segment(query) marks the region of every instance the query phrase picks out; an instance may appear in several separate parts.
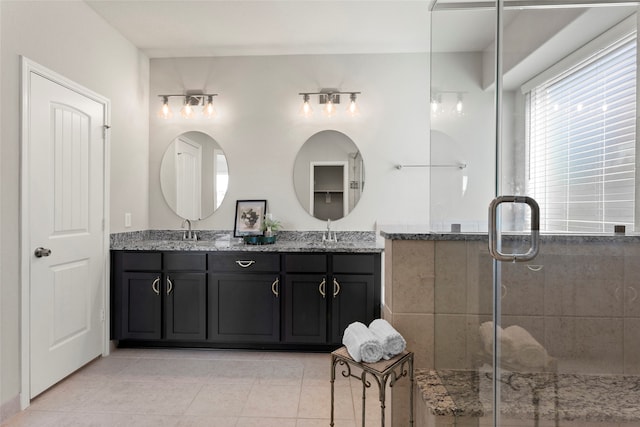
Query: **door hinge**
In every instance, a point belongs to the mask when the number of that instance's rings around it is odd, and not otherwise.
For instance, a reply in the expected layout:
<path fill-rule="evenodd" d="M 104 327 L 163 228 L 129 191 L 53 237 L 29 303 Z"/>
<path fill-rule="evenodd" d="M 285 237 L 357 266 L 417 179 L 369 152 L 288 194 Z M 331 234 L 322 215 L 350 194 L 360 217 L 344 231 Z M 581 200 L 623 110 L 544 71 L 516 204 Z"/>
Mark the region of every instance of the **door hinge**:
<path fill-rule="evenodd" d="M 106 134 L 107 130 L 108 130 L 112 127 L 109 125 L 105 125 L 107 124 L 103 125 L 103 139 L 106 139 Z"/>
<path fill-rule="evenodd" d="M 105 320 L 105 312 L 103 308 L 100 312 L 100 318 L 101 322 L 104 322 Z"/>

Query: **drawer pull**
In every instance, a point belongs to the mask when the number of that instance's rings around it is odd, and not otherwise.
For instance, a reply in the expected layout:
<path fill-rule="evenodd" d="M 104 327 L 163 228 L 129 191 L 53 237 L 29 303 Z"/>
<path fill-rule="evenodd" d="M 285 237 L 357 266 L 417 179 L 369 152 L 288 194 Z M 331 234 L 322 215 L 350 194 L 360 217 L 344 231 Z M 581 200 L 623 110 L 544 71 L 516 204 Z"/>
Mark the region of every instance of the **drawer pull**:
<path fill-rule="evenodd" d="M 173 286 L 173 284 L 168 275 L 167 278 L 167 284 L 168 286 L 167 291 L 167 295 L 168 295 L 172 292 Z"/>
<path fill-rule="evenodd" d="M 250 267 L 251 265 L 255 264 L 255 261 L 253 260 L 236 260 L 236 264 L 241 267 L 244 268 Z"/>
<path fill-rule="evenodd" d="M 272 283 L 271 289 L 273 294 L 277 297 L 279 296 L 279 288 L 278 290 L 279 284 L 279 278 L 275 278 L 277 279 Z"/>
<path fill-rule="evenodd" d="M 160 277 L 158 277 L 153 281 L 152 286 L 152 288 L 154 292 L 156 295 L 160 295 L 159 288 Z"/>
<path fill-rule="evenodd" d="M 334 277 L 333 281 L 334 289 L 333 296 L 334 298 L 340 293 L 341 287 L 338 281 Z"/>
<path fill-rule="evenodd" d="M 322 282 L 320 284 L 318 289 L 320 294 L 321 294 L 324 299 L 326 295 L 325 289 L 326 285 L 326 278 L 323 278 Z"/>

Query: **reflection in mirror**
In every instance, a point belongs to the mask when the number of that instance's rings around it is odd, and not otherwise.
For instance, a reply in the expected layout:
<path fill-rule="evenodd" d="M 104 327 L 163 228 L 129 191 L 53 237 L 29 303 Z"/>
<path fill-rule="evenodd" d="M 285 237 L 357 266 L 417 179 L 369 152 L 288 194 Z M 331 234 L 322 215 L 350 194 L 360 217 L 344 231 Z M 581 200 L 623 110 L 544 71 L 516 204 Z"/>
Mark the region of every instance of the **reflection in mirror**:
<path fill-rule="evenodd" d="M 193 220 L 200 220 L 208 217 L 220 206 L 227 190 L 229 177 L 227 161 L 224 153 L 216 141 L 206 134 L 196 131 L 192 131 L 181 134 L 171 142 L 166 151 L 162 161 L 160 175 L 162 192 L 167 203 L 176 214 L 182 218 Z"/>
<path fill-rule="evenodd" d="M 293 176 L 295 190 L 299 201 L 306 211 L 316 218 L 323 220 L 329 219 L 334 220 L 344 217 L 354 208 L 360 199 L 364 185 L 364 166 L 362 157 L 355 143 L 346 135 L 340 132 L 332 130 L 325 130 L 312 135 L 301 148 L 296 158 Z"/>

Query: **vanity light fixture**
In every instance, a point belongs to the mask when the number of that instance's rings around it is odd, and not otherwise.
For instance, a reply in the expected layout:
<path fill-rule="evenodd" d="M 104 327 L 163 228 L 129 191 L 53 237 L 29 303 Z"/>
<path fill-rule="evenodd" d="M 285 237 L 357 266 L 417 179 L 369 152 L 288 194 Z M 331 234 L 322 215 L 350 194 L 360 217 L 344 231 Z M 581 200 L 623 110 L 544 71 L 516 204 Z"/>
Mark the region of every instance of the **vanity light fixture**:
<path fill-rule="evenodd" d="M 169 98 L 174 97 L 178 97 L 183 98 L 183 105 L 180 111 L 183 118 L 190 119 L 196 117 L 196 107 L 202 105 L 203 107 L 202 112 L 204 117 L 209 118 L 215 117 L 217 113 L 213 101 L 213 97 L 219 95 L 214 93 L 210 94 L 203 93 L 202 91 L 187 91 L 186 94 L 162 94 L 157 96 L 162 97 L 162 106 L 158 114 L 158 116 L 164 119 L 169 119 L 174 116 L 169 105 Z"/>
<path fill-rule="evenodd" d="M 357 97 L 361 92 L 340 91 L 336 89 L 322 89 L 318 92 L 305 92 L 299 93 L 303 98 L 303 103 L 300 109 L 300 116 L 309 117 L 313 114 L 313 110 L 310 105 L 310 95 L 318 95 L 318 103 L 324 105 L 322 109 L 323 114 L 327 117 L 332 117 L 336 115 L 337 111 L 336 104 L 340 104 L 340 95 L 349 95 L 349 103 L 346 110 L 349 115 L 354 116 L 359 115 L 359 109 L 356 101 Z"/>
<path fill-rule="evenodd" d="M 162 104 L 162 106 L 158 114 L 159 117 L 165 119 L 169 119 L 173 117 L 173 113 L 170 108 L 168 102 L 168 96 L 161 95 L 163 99 Z"/>
<path fill-rule="evenodd" d="M 358 105 L 356 101 L 356 93 L 351 93 L 350 96 L 350 100 L 347 109 L 348 114 L 352 116 L 353 117 L 359 115 L 359 109 Z"/>
<path fill-rule="evenodd" d="M 430 104 L 431 113 L 433 116 L 437 116 L 441 114 L 450 112 L 458 116 L 465 116 L 464 101 L 463 97 L 466 92 L 456 91 L 434 91 L 432 94 Z M 451 99 L 455 94 L 455 101 Z M 445 109 L 445 105 L 448 105 L 447 109 Z M 449 107 L 452 105 L 453 103 L 453 107 Z"/>
<path fill-rule="evenodd" d="M 464 115 L 464 110 L 463 97 L 462 93 L 458 93 L 457 98 L 457 100 L 455 108 L 457 114 L 461 116 Z"/>
<path fill-rule="evenodd" d="M 310 97 L 309 94 L 303 94 L 303 103 L 300 109 L 300 115 L 304 116 L 305 117 L 309 117 L 313 114 L 313 110 L 309 102 Z"/>

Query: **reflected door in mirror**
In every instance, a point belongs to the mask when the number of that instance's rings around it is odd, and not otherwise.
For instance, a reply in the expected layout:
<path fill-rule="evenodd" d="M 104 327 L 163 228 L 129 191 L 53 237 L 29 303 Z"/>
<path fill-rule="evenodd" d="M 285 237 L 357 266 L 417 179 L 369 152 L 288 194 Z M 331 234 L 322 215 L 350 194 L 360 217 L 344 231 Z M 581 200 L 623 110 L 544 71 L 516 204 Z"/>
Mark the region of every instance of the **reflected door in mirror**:
<path fill-rule="evenodd" d="M 202 149 L 201 145 L 195 143 L 185 138 L 176 138 L 175 148 L 176 180 L 176 191 L 177 197 L 176 204 L 177 214 L 183 218 L 201 218 L 201 199 Z"/>
<path fill-rule="evenodd" d="M 226 194 L 229 181 L 229 172 L 225 154 L 220 146 L 209 136 L 201 132 L 193 131 L 181 134 L 172 141 L 166 150 L 162 161 L 160 175 L 162 192 L 166 202 L 175 213 L 182 218 L 193 220 L 200 220 L 208 217 L 220 206 Z"/>

